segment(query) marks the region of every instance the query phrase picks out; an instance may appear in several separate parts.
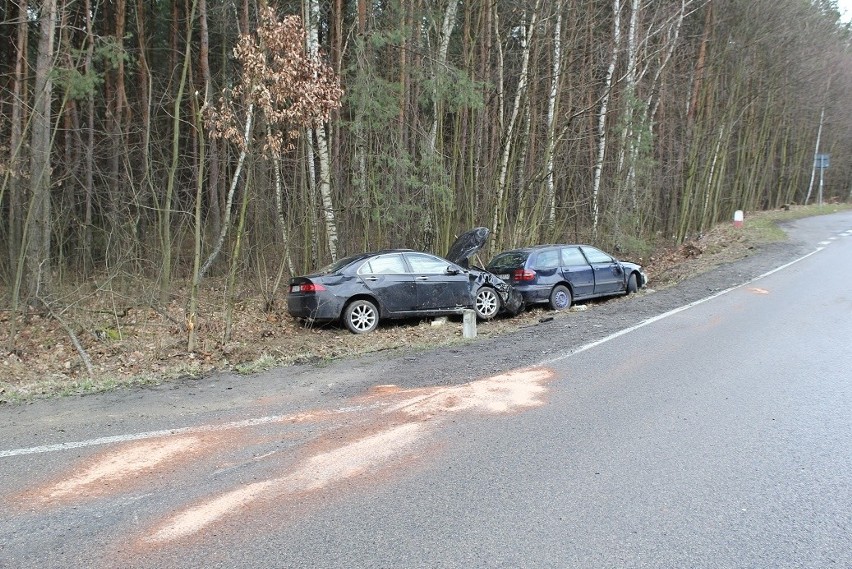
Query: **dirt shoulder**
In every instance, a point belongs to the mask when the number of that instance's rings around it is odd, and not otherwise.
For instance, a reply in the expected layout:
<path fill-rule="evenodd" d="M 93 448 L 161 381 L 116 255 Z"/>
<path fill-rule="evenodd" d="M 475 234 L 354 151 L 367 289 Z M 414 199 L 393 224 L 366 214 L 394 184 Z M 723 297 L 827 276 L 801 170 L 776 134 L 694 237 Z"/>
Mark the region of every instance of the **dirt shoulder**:
<path fill-rule="evenodd" d="M 93 283 L 88 290 L 68 291 L 58 318 L 33 312 L 17 322 L 19 333 L 14 350 L 0 357 L 0 405 L 56 396 L 100 392 L 129 387 L 175 385 L 217 375 L 256 374 L 286 366 L 287 376 L 296 377 L 308 370 L 337 365 L 357 356 L 388 359 L 382 373 L 395 378 L 394 383 L 414 385 L 426 380 L 407 364 L 416 358 L 419 369 L 427 369 L 429 382 L 458 381 L 546 358 L 549 354 L 588 343 L 624 327 L 753 278 L 813 248 L 813 244 L 788 239 L 776 224 L 807 216 L 838 211 L 839 207 L 805 208 L 749 215 L 744 229 L 724 224 L 680 246 L 661 250 L 647 259 L 629 259 L 641 262 L 651 278 L 648 288 L 633 296 L 579 304 L 564 314 L 537 308 L 514 318 L 500 318 L 479 326 L 476 341 L 464 341 L 458 321 L 436 326 L 430 321 L 389 324 L 366 336 L 356 336 L 341 328 L 307 329 L 295 322 L 281 305 L 266 312 L 260 295 L 245 290 L 234 314 L 232 341 L 220 342 L 225 328 L 225 308 L 202 313 L 200 324 L 201 349 L 187 354 L 183 328 L 184 300 L 178 297 L 164 309 L 139 304 L 139 286 L 132 298 L 108 283 Z M 214 284 L 205 288 L 202 307 L 222 306 L 223 291 Z M 90 377 L 68 331 L 72 331 L 94 367 L 95 377 Z M 11 324 L 9 312 L 0 315 L 0 335 L 8 339 Z M 558 341 L 541 342 L 540 338 L 558 333 Z M 460 366 L 446 366 L 448 358 L 465 363 Z"/>

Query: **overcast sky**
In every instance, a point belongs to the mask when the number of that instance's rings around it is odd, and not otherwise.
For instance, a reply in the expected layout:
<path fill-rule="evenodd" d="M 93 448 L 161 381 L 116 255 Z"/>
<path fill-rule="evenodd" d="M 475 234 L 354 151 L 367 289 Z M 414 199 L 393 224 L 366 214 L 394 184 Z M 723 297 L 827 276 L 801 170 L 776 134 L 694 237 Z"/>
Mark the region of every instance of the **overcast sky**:
<path fill-rule="evenodd" d="M 852 0 L 837 0 L 837 4 L 842 17 L 842 21 L 849 21 L 852 17 Z"/>

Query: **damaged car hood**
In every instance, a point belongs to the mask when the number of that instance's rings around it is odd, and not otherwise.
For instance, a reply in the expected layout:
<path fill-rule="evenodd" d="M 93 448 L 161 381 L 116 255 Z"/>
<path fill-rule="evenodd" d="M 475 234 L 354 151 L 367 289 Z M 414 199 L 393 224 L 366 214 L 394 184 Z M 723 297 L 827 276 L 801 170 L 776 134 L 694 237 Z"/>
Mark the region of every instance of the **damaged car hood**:
<path fill-rule="evenodd" d="M 467 260 L 483 247 L 490 232 L 488 228 L 482 227 L 477 227 L 466 232 L 460 235 L 451 246 L 445 258 L 464 267 L 467 267 Z"/>

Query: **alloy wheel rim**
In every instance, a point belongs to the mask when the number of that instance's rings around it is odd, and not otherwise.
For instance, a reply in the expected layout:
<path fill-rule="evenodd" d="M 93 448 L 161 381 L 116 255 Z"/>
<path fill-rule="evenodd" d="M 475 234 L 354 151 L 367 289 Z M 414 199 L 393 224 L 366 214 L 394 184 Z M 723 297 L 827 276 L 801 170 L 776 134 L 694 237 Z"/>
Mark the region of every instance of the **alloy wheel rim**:
<path fill-rule="evenodd" d="M 491 316 L 496 310 L 496 296 L 490 291 L 482 291 L 477 296 L 476 303 L 477 301 L 477 308 L 480 313 L 485 316 Z"/>
<path fill-rule="evenodd" d="M 373 325 L 375 320 L 375 316 L 370 308 L 365 306 L 360 306 L 353 309 L 351 319 L 353 326 L 359 330 L 369 330 Z"/>

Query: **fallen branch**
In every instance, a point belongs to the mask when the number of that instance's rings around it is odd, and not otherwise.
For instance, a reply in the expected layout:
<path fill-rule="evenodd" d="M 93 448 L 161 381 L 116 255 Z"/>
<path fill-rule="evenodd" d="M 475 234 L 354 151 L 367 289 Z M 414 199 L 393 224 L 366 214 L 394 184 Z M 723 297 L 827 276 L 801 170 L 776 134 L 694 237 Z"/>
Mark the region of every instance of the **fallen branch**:
<path fill-rule="evenodd" d="M 50 316 L 56 319 L 69 335 L 71 341 L 85 365 L 89 377 L 94 377 L 94 369 L 91 359 L 85 349 L 80 342 L 78 336 L 65 321 L 54 311 L 49 302 L 44 299 L 39 299 L 47 310 Z"/>

